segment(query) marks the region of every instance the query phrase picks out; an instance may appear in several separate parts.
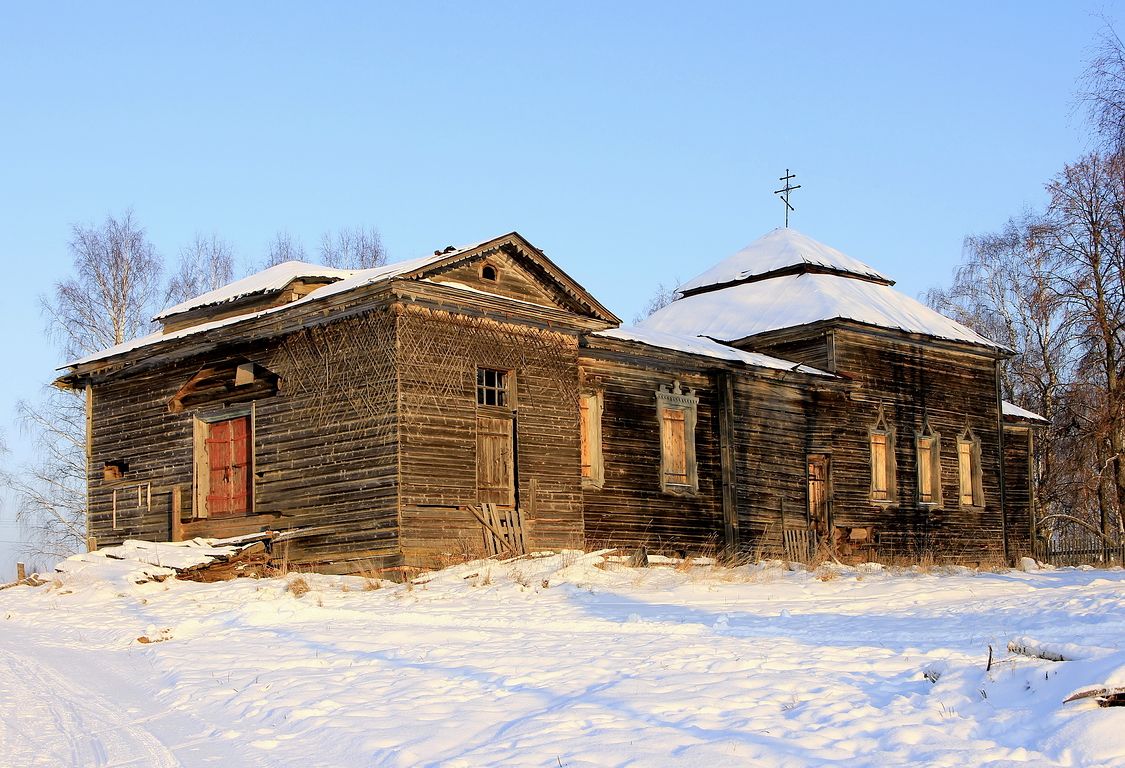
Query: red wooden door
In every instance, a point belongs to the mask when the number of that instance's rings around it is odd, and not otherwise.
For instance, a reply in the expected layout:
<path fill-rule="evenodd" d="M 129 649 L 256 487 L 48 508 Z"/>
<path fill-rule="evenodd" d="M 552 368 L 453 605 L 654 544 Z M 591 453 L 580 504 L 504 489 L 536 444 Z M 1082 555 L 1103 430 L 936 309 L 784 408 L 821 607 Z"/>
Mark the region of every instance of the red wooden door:
<path fill-rule="evenodd" d="M 207 445 L 209 476 L 207 499 L 208 516 L 223 516 L 244 515 L 250 512 L 251 487 L 250 446 L 250 417 L 246 416 L 210 424 L 208 430 Z"/>

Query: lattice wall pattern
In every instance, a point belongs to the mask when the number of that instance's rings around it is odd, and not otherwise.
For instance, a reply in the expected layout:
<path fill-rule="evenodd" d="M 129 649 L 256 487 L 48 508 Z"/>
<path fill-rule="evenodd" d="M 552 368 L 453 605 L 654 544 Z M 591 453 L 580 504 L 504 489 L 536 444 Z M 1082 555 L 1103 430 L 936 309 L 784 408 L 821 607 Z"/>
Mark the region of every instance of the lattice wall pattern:
<path fill-rule="evenodd" d="M 489 318 L 456 314 L 424 308 L 408 306 L 403 309 L 399 321 L 398 339 L 400 376 L 410 381 L 414 398 L 401 404 L 403 424 L 409 424 L 413 410 L 420 407 L 441 411 L 446 403 L 462 409 L 465 396 L 475 387 L 477 365 L 514 370 L 522 393 L 533 399 L 548 395 L 547 389 L 554 389 L 551 399 L 561 396 L 574 404 L 573 411 L 577 420 L 576 377 L 577 341 L 574 336 L 549 330 L 504 323 Z M 525 375 L 533 367 L 537 370 L 535 376 Z M 450 328 L 457 342 L 450 343 Z"/>
<path fill-rule="evenodd" d="M 394 317 L 388 313 L 376 311 L 330 324 L 302 330 L 287 337 L 276 353 L 271 368 L 281 375 L 283 391 L 286 397 L 301 398 L 306 404 L 304 410 L 313 425 L 324 433 L 340 436 L 357 431 L 367 431 L 374 440 L 388 439 L 395 428 L 393 414 L 397 393 L 394 353 Z M 327 441 L 325 449 L 331 451 L 333 441 Z"/>

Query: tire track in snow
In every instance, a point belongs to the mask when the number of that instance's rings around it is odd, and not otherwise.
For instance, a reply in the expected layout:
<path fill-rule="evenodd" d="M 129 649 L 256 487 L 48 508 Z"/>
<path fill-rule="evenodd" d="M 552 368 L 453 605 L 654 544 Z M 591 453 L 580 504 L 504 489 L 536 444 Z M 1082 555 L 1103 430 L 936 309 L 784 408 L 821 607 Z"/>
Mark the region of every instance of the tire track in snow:
<path fill-rule="evenodd" d="M 5 749 L 0 758 L 10 765 L 100 767 L 137 766 L 157 768 L 177 768 L 181 765 L 172 752 L 140 724 L 145 718 L 136 719 L 123 712 L 104 696 L 54 671 L 30 657 L 22 656 L 0 648 L 0 699 L 9 703 L 9 709 L 0 724 L 0 743 Z"/>

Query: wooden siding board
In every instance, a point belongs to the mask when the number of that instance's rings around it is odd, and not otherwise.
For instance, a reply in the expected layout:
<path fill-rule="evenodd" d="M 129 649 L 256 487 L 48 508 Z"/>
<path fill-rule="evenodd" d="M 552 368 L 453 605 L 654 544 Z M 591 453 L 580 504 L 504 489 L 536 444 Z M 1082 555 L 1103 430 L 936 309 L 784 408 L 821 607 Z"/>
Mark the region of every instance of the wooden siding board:
<path fill-rule="evenodd" d="M 582 525 L 579 461 L 577 338 L 575 334 L 547 331 L 512 320 L 501 322 L 428 307 L 409 306 L 400 318 L 397 346 L 402 374 L 399 381 L 400 410 L 404 421 L 401 439 L 400 474 L 402 541 L 407 562 L 432 566 L 483 545 L 482 527 L 466 508 L 480 502 L 477 485 L 477 434 L 476 369 L 482 367 L 511 371 L 515 381 L 514 416 L 518 498 L 531 548 L 555 548 L 581 545 Z"/>
<path fill-rule="evenodd" d="M 100 544 L 115 544 L 126 538 L 170 539 L 171 497 L 175 485 L 185 489 L 184 504 L 190 510 L 193 469 L 192 417 L 195 409 L 169 414 L 166 402 L 201 366 L 247 357 L 282 376 L 282 393 L 255 402 L 255 492 L 257 511 L 272 514 L 208 521 L 197 530 L 203 535 L 209 530 L 226 535 L 256 531 L 265 523 L 283 529 L 328 526 L 336 532 L 292 541 L 286 547 L 293 563 L 324 563 L 342 556 L 341 542 L 346 542 L 348 552 L 387 563 L 400 561 L 396 522 L 397 450 L 393 360 L 393 322 L 384 312 L 346 319 L 338 326 L 303 331 L 222 355 L 190 358 L 153 368 L 119 375 L 94 384 L 96 397 L 92 418 L 92 467 L 117 458 L 130 464 L 124 483 L 153 483 L 153 509 L 118 504 L 118 529 L 112 527 L 113 488 L 95 472 L 90 474 L 90 529 Z M 308 356 L 303 360 L 293 352 L 299 346 Z M 219 412 L 221 408 L 200 406 L 199 411 Z M 333 383 L 331 376 L 348 378 Z"/>

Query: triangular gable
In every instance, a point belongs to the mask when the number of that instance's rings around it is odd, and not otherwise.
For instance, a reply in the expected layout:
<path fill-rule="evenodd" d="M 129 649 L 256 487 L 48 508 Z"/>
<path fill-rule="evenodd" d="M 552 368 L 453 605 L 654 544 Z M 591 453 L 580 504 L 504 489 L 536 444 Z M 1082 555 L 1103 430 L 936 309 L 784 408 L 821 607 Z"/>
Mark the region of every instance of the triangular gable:
<path fill-rule="evenodd" d="M 589 292 L 559 268 L 541 251 L 515 231 L 469 248 L 450 253 L 447 257 L 434 259 L 416 269 L 398 274 L 399 279 L 423 279 L 460 286 L 496 295 L 556 308 L 619 326 L 621 320 L 593 297 Z"/>

